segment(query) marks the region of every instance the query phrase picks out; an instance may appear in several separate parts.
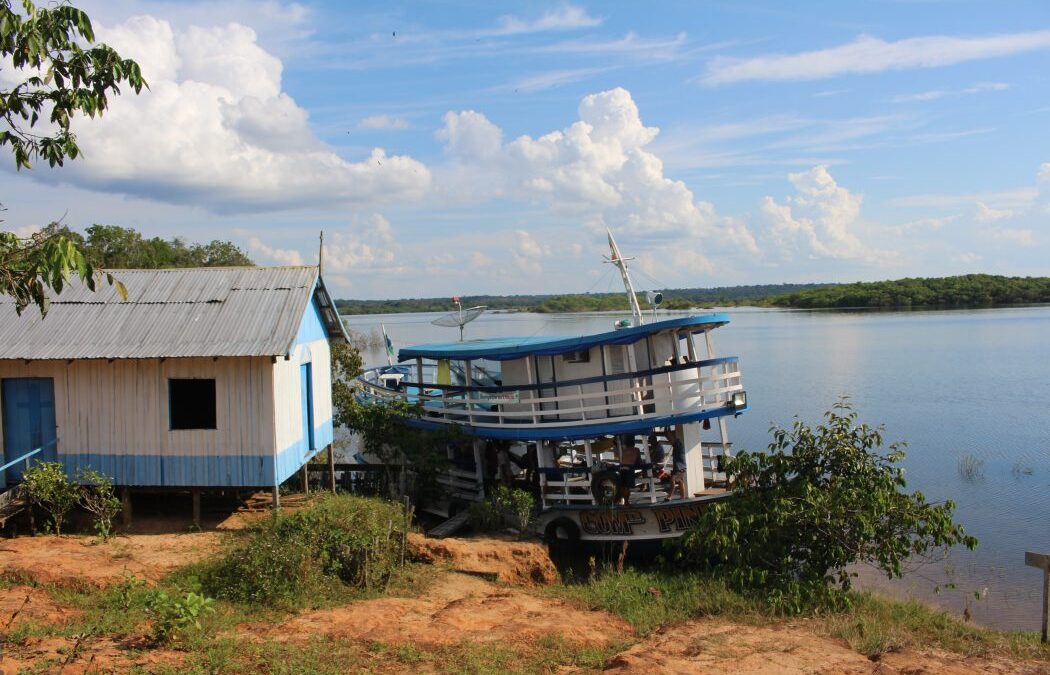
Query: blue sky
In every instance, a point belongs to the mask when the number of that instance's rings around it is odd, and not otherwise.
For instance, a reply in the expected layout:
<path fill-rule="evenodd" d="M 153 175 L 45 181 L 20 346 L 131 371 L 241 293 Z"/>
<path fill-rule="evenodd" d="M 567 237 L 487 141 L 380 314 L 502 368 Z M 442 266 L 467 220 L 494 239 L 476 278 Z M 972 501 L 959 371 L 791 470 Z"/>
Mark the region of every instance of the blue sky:
<path fill-rule="evenodd" d="M 263 264 L 313 263 L 320 229 L 327 231 L 326 268 L 339 296 L 372 298 L 463 294 L 603 291 L 616 287 L 600 261 L 606 226 L 614 231 L 647 286 L 684 287 L 798 281 L 838 281 L 977 272 L 1028 275 L 1050 274 L 1050 74 L 1050 3 L 957 1 L 601 3 L 284 3 L 111 1 L 85 3 L 101 38 L 140 61 L 152 90 L 141 96 L 121 96 L 103 119 L 77 124 L 86 158 L 57 171 L 0 172 L 8 226 L 23 231 L 61 216 L 76 228 L 102 222 L 136 227 L 150 235 L 233 239 Z"/>

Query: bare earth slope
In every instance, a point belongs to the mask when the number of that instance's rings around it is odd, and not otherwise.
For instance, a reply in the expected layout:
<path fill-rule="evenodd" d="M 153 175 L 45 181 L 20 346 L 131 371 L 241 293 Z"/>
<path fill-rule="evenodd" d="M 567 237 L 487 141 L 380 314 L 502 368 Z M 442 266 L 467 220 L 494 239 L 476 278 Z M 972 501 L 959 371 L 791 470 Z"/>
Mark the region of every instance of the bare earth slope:
<path fill-rule="evenodd" d="M 300 644 L 321 633 L 363 647 L 374 642 L 432 648 L 465 643 L 527 646 L 546 636 L 597 648 L 634 643 L 605 662 L 605 669 L 614 673 L 642 673 L 869 674 L 994 674 L 1050 673 L 1047 664 L 994 658 L 971 658 L 934 650 L 896 652 L 873 661 L 851 650 L 845 642 L 820 635 L 803 620 L 759 626 L 743 625 L 709 617 L 664 628 L 640 640 L 625 621 L 608 613 L 589 610 L 534 592 L 533 587 L 556 582 L 555 570 L 541 544 L 497 539 L 439 539 L 411 538 L 412 556 L 445 568 L 433 584 L 416 598 L 384 597 L 329 609 L 303 611 L 272 622 L 238 625 L 236 633 L 245 640 Z M 212 555 L 222 546 L 220 532 L 188 534 L 127 535 L 100 545 L 85 537 L 25 537 L 0 541 L 0 572 L 19 581 L 0 587 L 0 632 L 12 631 L 23 621 L 61 625 L 75 618 L 78 612 L 55 601 L 39 584 L 103 586 L 120 580 L 127 572 L 153 581 L 181 565 Z M 65 673 L 151 671 L 161 664 L 176 666 L 184 656 L 179 652 L 143 649 L 143 645 L 102 636 L 78 641 L 76 637 L 30 638 L 0 657 L 0 674 L 45 664 L 44 671 Z"/>

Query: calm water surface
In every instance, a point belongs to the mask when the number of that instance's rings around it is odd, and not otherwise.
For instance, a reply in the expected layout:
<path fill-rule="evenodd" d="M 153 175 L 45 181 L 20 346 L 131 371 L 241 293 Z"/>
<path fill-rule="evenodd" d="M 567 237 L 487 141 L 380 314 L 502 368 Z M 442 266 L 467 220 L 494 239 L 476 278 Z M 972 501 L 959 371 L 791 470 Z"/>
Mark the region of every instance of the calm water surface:
<path fill-rule="evenodd" d="M 930 500 L 955 500 L 958 521 L 981 541 L 977 551 L 956 550 L 948 561 L 924 566 L 892 584 L 874 574 L 862 574 L 863 583 L 897 595 L 922 598 L 959 614 L 968 605 L 976 621 L 1000 628 L 1038 630 L 1042 573 L 1023 564 L 1024 550 L 1050 551 L 1050 306 L 999 309 L 896 312 L 787 311 L 744 308 L 730 308 L 731 323 L 713 333 L 719 355 L 738 355 L 752 411 L 730 422 L 730 436 L 737 449 L 765 449 L 771 424 L 791 425 L 794 415 L 812 424 L 842 395 L 850 395 L 864 422 L 885 425 L 886 442 L 907 441 L 907 487 L 923 491 Z M 617 314 L 546 315 L 486 314 L 467 327 L 467 339 L 492 336 L 571 335 L 610 330 Z M 368 334 L 384 323 L 396 348 L 424 342 L 456 340 L 457 330 L 431 326 L 432 314 L 345 316 L 353 331 Z M 385 363 L 384 353 L 380 348 L 365 354 L 366 365 Z M 934 593 L 934 586 L 952 581 L 958 588 Z M 961 471 L 962 464 L 978 467 L 976 472 Z"/>

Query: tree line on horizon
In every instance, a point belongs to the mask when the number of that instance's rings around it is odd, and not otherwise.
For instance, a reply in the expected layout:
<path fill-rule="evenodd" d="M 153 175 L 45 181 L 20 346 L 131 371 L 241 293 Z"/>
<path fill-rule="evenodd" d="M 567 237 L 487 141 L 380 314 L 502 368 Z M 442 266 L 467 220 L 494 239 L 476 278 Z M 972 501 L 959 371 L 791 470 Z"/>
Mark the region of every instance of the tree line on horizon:
<path fill-rule="evenodd" d="M 112 270 L 127 269 L 161 269 L 199 267 L 254 266 L 255 264 L 248 255 L 231 241 L 215 240 L 203 243 L 189 242 L 180 236 L 167 239 L 160 237 L 144 237 L 138 230 L 112 225 L 95 224 L 87 228 L 81 233 L 53 222 L 41 233 L 47 237 L 59 235 L 75 243 L 89 263 L 95 268 Z"/>
<path fill-rule="evenodd" d="M 896 280 L 839 284 L 778 284 L 665 290 L 662 309 L 683 310 L 700 307 L 749 305 L 807 309 L 828 308 L 874 308 L 963 307 L 1050 303 L 1050 277 L 1012 277 L 984 274 L 970 274 L 957 276 L 933 278 L 908 278 Z M 510 295 L 506 296 L 484 295 L 461 297 L 463 305 L 484 305 L 494 310 L 546 313 L 562 313 L 604 311 L 630 311 L 625 293 L 597 293 L 590 294 Z M 456 307 L 450 298 L 412 298 L 391 300 L 364 300 L 336 299 L 337 307 L 342 314 L 371 314 L 450 311 Z M 645 294 L 638 294 L 640 306 L 646 307 Z"/>

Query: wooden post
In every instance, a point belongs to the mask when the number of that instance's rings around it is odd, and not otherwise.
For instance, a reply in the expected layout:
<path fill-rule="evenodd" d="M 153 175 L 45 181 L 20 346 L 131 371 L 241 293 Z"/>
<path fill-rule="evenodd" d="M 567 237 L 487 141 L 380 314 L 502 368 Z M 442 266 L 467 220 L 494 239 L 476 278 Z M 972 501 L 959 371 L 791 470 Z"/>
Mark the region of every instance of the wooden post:
<path fill-rule="evenodd" d="M 1040 568 L 1043 572 L 1043 590 L 1041 616 L 1041 640 L 1044 644 L 1048 642 L 1048 619 L 1050 619 L 1050 555 L 1031 552 L 1025 552 L 1025 565 Z"/>
<path fill-rule="evenodd" d="M 335 460 L 334 455 L 334 448 L 332 444 L 328 444 L 328 465 L 329 487 L 332 494 L 336 494 Z"/>
<path fill-rule="evenodd" d="M 309 494 L 308 471 L 308 466 L 309 460 L 301 466 L 301 477 L 303 493 L 305 494 Z"/>
<path fill-rule="evenodd" d="M 272 489 L 272 507 L 275 511 L 280 509 L 280 489 L 278 485 L 274 485 Z"/>
<path fill-rule="evenodd" d="M 192 505 L 192 511 L 193 525 L 197 530 L 201 530 L 201 494 L 199 489 L 195 489 L 191 491 Z"/>
<path fill-rule="evenodd" d="M 130 492 L 130 488 L 124 485 L 121 489 L 121 508 L 122 522 L 125 528 L 130 528 L 132 523 L 132 506 Z"/>

